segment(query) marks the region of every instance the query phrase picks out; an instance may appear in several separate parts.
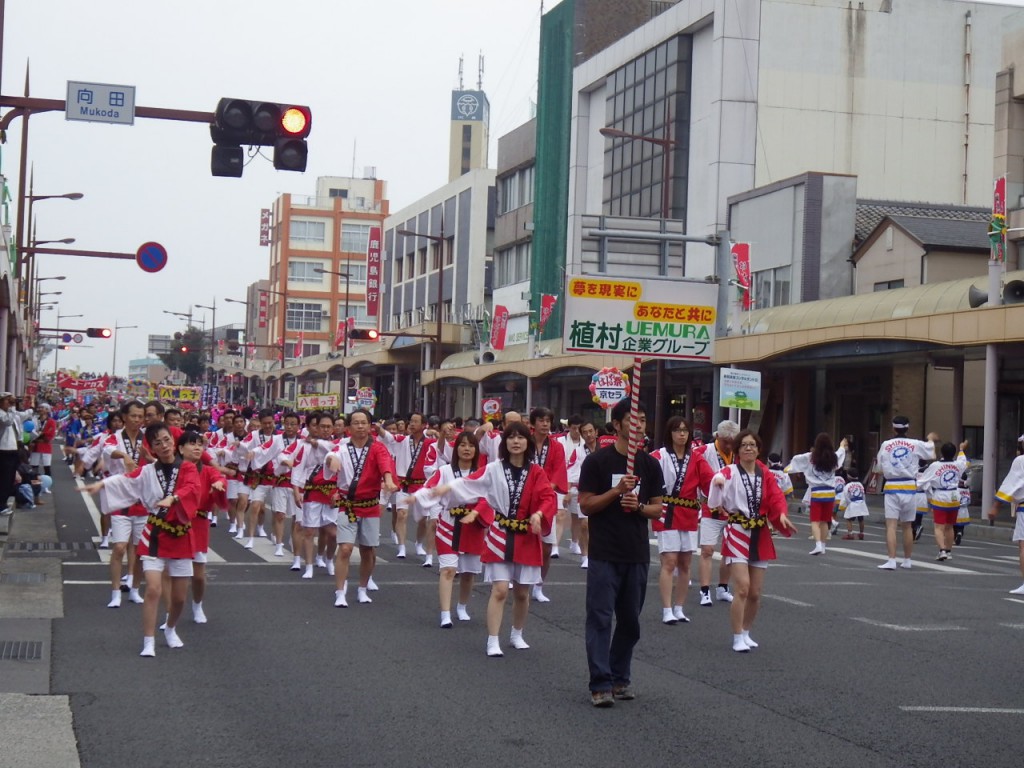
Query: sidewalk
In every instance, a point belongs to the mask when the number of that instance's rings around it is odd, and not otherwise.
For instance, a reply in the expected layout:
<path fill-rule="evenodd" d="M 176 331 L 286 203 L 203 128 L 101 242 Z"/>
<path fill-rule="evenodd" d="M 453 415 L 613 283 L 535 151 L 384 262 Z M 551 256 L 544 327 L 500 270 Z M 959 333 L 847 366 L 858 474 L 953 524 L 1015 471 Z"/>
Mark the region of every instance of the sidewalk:
<path fill-rule="evenodd" d="M 52 648 L 52 621 L 64 616 L 62 580 L 61 550 L 55 548 L 22 550 L 19 545 L 29 544 L 58 545 L 54 494 L 46 496 L 46 503 L 31 510 L 16 510 L 10 520 L 10 529 L 6 535 L 0 534 L 0 745 L 0 768 L 76 768 L 80 765 L 69 697 L 50 695 L 50 664 Z"/>

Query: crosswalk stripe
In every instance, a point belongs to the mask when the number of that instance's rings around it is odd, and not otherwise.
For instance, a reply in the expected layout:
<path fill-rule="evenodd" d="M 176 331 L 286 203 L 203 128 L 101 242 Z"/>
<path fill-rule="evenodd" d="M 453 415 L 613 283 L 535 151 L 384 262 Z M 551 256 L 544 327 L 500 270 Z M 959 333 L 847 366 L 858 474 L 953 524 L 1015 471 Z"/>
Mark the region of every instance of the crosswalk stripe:
<path fill-rule="evenodd" d="M 912 570 L 931 570 L 946 573 L 951 573 L 961 575 L 982 575 L 980 572 L 962 568 L 935 563 L 913 560 Z M 825 557 L 827 558 L 830 554 L 843 554 L 872 559 L 876 561 L 882 561 L 882 556 L 874 552 L 868 552 L 840 547 L 828 547 Z"/>

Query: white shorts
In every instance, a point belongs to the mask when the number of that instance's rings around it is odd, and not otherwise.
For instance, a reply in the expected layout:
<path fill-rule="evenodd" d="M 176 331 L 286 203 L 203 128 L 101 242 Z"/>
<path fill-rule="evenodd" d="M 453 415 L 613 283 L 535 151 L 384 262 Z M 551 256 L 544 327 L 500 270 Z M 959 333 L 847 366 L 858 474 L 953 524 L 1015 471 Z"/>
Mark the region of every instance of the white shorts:
<path fill-rule="evenodd" d="M 208 562 L 207 556 L 207 552 L 195 552 L 193 555 L 193 563 L 198 564 L 204 564 Z"/>
<path fill-rule="evenodd" d="M 397 491 L 392 495 L 393 503 L 396 508 L 408 508 L 412 500 L 410 494 L 401 491 Z"/>
<path fill-rule="evenodd" d="M 717 547 L 721 544 L 723 533 L 727 524 L 727 520 L 702 517 L 699 524 L 699 545 Z"/>
<path fill-rule="evenodd" d="M 915 499 L 916 494 L 904 493 L 898 494 L 892 493 L 884 495 L 885 520 L 897 520 L 901 523 L 910 523 L 914 521 L 917 513 L 917 509 Z"/>
<path fill-rule="evenodd" d="M 569 492 L 565 495 L 565 508 L 573 517 L 584 518 L 585 516 L 582 512 L 579 503 L 579 489 L 574 487 L 575 488 L 570 488 Z"/>
<path fill-rule="evenodd" d="M 439 569 L 454 568 L 458 574 L 467 573 L 480 574 L 482 569 L 481 558 L 479 555 L 466 554 L 446 554 L 442 555 L 438 555 L 438 561 Z"/>
<path fill-rule="evenodd" d="M 52 453 L 43 453 L 33 452 L 30 457 L 30 466 L 37 466 L 48 467 L 52 466 Z"/>
<path fill-rule="evenodd" d="M 413 494 L 401 494 L 407 497 L 407 503 L 412 511 L 414 521 L 418 523 L 422 520 L 427 519 L 437 520 L 440 513 L 440 505 L 436 504 L 431 505 L 425 508 L 420 504 L 416 502 Z"/>
<path fill-rule="evenodd" d="M 375 548 L 379 546 L 380 534 L 380 518 L 357 518 L 356 523 L 349 522 L 347 515 L 339 515 L 337 526 L 337 544 L 353 544 L 360 547 L 368 547 Z"/>
<path fill-rule="evenodd" d="M 125 543 L 138 544 L 147 520 L 147 516 L 130 516 L 113 514 L 111 518 L 110 539 L 112 543 Z"/>
<path fill-rule="evenodd" d="M 329 525 L 336 525 L 338 520 L 338 514 L 339 510 L 331 504 L 319 502 L 305 502 L 302 507 L 301 518 L 301 523 L 304 528 L 317 529 Z"/>
<path fill-rule="evenodd" d="M 491 583 L 504 581 L 520 585 L 532 585 L 541 583 L 542 579 L 540 566 L 523 565 L 514 563 L 501 562 L 499 563 L 485 563 L 483 569 L 485 583 Z"/>
<path fill-rule="evenodd" d="M 1012 541 L 1018 542 L 1020 541 L 1024 541 L 1024 506 L 1017 511 L 1015 528 L 1012 537 Z"/>
<path fill-rule="evenodd" d="M 250 489 L 249 494 L 249 498 L 250 502 L 256 502 L 267 505 L 272 496 L 272 492 L 275 490 L 275 486 L 261 484 L 254 488 Z"/>
<path fill-rule="evenodd" d="M 670 553 L 688 553 L 696 551 L 698 547 L 698 531 L 665 530 L 657 533 L 658 547 L 659 554 Z"/>
<path fill-rule="evenodd" d="M 763 560 L 753 561 L 749 561 L 745 558 L 739 557 L 726 557 L 723 561 L 726 565 L 741 564 L 747 565 L 748 567 L 765 569 L 768 567 L 769 561 Z"/>
<path fill-rule="evenodd" d="M 382 490 L 380 498 L 382 506 L 387 507 L 391 507 L 393 506 L 396 493 L 387 493 Z"/>
<path fill-rule="evenodd" d="M 189 559 L 170 559 L 148 556 L 141 556 L 142 566 L 144 572 L 162 572 L 166 571 L 171 578 L 193 577 L 193 560 Z"/>
<path fill-rule="evenodd" d="M 234 479 L 228 479 L 226 490 L 226 498 L 229 500 L 237 499 L 242 491 L 245 487 L 245 485 L 242 481 Z"/>
<path fill-rule="evenodd" d="M 283 512 L 286 517 L 297 518 L 301 520 L 301 510 L 295 500 L 292 487 L 279 487 L 275 488 L 271 500 L 271 507 L 274 512 Z"/>

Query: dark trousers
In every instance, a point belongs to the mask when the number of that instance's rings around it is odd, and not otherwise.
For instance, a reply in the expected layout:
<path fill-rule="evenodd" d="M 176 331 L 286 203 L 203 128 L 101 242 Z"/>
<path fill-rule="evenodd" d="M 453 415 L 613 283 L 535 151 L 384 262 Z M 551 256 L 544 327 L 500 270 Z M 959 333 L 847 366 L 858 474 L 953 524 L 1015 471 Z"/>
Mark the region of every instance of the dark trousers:
<path fill-rule="evenodd" d="M 639 617 L 645 600 L 649 563 L 622 563 L 597 560 L 590 558 L 587 573 L 585 640 L 590 678 L 591 692 L 610 691 L 613 687 L 629 684 L 633 649 L 640 637 Z M 616 624 L 612 632 L 613 616 Z"/>
<path fill-rule="evenodd" d="M 0 453 L 0 510 L 6 507 L 8 498 L 15 494 L 15 476 L 19 462 L 18 452 L 15 450 L 2 450 Z"/>

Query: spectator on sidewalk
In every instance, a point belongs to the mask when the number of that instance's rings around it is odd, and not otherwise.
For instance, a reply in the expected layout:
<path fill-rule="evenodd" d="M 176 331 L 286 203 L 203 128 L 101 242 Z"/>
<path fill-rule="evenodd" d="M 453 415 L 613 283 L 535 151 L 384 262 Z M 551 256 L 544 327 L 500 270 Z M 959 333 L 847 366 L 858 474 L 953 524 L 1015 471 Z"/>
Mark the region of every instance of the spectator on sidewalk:
<path fill-rule="evenodd" d="M 0 513 L 8 514 L 8 500 L 15 492 L 15 477 L 19 462 L 18 447 L 23 430 L 22 426 L 23 420 L 30 418 L 33 412 L 31 408 L 19 412 L 15 407 L 15 399 L 13 393 L 3 390 L 0 394 Z"/>

